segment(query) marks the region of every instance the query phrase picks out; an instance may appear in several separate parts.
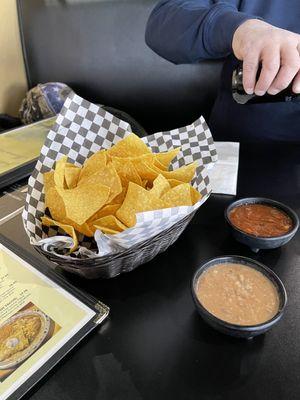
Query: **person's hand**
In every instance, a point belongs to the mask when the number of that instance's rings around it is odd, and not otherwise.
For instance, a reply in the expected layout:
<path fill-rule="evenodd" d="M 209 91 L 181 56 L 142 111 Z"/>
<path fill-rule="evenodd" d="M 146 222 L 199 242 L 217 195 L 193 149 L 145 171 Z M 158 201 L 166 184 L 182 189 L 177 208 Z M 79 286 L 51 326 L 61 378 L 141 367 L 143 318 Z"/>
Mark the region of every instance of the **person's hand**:
<path fill-rule="evenodd" d="M 267 92 L 272 95 L 276 94 L 287 87 L 293 81 L 292 91 L 296 93 L 300 93 L 300 35 L 283 29 L 277 28 L 260 20 L 250 19 L 241 24 L 236 30 L 233 37 L 232 46 L 234 54 L 238 59 L 243 61 L 243 85 L 246 92 L 251 95 L 254 91 L 256 95 L 262 96 Z M 257 69 L 261 62 L 262 68 L 258 81 L 256 82 Z"/>

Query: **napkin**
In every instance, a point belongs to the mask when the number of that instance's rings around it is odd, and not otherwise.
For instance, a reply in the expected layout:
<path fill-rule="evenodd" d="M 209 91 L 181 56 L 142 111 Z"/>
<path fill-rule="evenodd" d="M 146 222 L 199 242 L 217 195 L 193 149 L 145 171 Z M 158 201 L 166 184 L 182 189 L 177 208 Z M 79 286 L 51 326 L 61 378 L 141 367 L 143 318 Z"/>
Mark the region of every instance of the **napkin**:
<path fill-rule="evenodd" d="M 210 180 L 211 187 L 213 193 L 217 194 L 236 195 L 237 189 L 238 168 L 239 162 L 239 142 L 215 142 L 215 146 L 218 154 L 218 159 L 216 163 L 212 164 L 207 167 Z"/>

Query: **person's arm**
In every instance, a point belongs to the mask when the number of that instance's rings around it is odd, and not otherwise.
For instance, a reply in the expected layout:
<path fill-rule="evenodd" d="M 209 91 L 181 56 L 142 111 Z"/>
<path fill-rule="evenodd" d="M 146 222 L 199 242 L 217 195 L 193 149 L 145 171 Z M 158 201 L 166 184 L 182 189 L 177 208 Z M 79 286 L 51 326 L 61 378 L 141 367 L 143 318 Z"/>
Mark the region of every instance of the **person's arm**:
<path fill-rule="evenodd" d="M 255 17 L 238 11 L 238 0 L 229 0 L 225 1 L 211 0 L 164 0 L 159 2 L 152 12 L 147 23 L 145 40 L 148 46 L 158 54 L 168 60 L 176 64 L 189 63 L 197 62 L 204 59 L 213 59 L 222 58 L 232 53 L 232 41 L 233 35 L 237 28 L 245 21 Z"/>
<path fill-rule="evenodd" d="M 238 11 L 239 0 L 162 0 L 154 9 L 149 18 L 146 30 L 146 43 L 158 54 L 176 64 L 193 63 L 205 59 L 223 58 L 231 53 L 243 62 L 243 82 L 246 92 L 250 94 L 255 91 L 256 95 L 264 95 L 267 90 L 269 94 L 276 94 L 288 86 L 293 80 L 293 91 L 300 94 L 300 35 L 271 25 L 253 16 Z M 262 63 L 262 70 L 256 83 L 256 76 L 259 64 Z"/>

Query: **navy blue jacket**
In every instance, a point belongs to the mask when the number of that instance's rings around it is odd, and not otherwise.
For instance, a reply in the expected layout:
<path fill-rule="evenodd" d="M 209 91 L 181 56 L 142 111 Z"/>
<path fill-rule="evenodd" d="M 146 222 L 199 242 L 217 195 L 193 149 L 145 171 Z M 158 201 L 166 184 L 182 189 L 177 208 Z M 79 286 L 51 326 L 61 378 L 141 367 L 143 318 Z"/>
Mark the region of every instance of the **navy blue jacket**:
<path fill-rule="evenodd" d="M 213 136 L 218 139 L 250 141 L 257 140 L 268 140 L 300 142 L 300 103 L 271 103 L 247 105 L 239 105 L 234 102 L 231 95 L 231 80 L 232 72 L 237 64 L 237 60 L 232 54 L 232 41 L 233 35 L 238 26 L 246 20 L 252 18 L 259 18 L 275 26 L 295 32 L 300 34 L 300 0 L 164 0 L 159 2 L 150 15 L 146 30 L 146 42 L 154 51 L 171 62 L 178 64 L 199 62 L 206 59 L 225 59 L 220 90 L 209 121 Z"/>

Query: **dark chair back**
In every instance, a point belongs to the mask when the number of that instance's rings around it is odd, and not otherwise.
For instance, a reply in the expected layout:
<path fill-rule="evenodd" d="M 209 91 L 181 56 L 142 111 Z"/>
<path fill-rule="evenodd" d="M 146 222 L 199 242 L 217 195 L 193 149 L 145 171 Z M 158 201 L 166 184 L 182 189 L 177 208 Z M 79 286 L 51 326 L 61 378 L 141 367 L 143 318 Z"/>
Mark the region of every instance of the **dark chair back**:
<path fill-rule="evenodd" d="M 45 82 L 56 81 L 65 82 L 80 95 L 91 101 L 120 109 L 130 114 L 150 132 L 178 127 L 190 123 L 201 114 L 208 115 L 216 94 L 221 63 L 205 62 L 195 65 L 175 65 L 161 58 L 149 49 L 145 43 L 144 36 L 147 18 L 155 4 L 153 0 L 24 0 L 18 0 L 18 12 L 24 57 L 29 87 Z"/>

